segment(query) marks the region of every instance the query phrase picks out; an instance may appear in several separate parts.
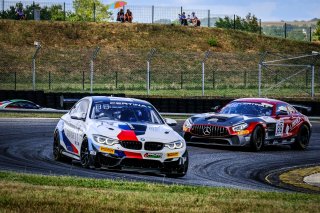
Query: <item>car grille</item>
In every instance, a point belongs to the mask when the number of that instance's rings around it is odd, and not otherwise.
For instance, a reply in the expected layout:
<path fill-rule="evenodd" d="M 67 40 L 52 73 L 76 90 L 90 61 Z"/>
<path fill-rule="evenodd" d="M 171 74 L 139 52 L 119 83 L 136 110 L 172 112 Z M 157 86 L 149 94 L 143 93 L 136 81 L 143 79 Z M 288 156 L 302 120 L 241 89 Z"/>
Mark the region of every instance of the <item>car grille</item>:
<path fill-rule="evenodd" d="M 150 151 L 157 151 L 162 150 L 164 145 L 163 143 L 153 142 L 146 142 L 144 146 L 144 149 Z"/>
<path fill-rule="evenodd" d="M 137 150 L 141 150 L 142 148 L 142 143 L 138 141 L 120 141 L 120 145 L 125 148 L 128 149 Z"/>
<path fill-rule="evenodd" d="M 229 134 L 227 128 L 219 126 L 209 125 L 193 125 L 191 129 L 191 134 L 200 136 L 213 137 L 217 137 L 228 136 Z"/>

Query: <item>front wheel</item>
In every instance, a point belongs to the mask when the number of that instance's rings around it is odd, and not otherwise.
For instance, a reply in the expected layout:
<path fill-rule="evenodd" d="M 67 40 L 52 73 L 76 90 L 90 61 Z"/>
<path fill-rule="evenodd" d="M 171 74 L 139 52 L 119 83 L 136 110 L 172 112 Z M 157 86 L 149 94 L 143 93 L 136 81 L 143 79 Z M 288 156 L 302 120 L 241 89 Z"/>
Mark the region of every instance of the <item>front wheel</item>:
<path fill-rule="evenodd" d="M 300 128 L 297 136 L 294 143 L 290 146 L 294 149 L 299 150 L 304 150 L 308 147 L 310 138 L 310 131 L 308 127 L 304 124 L 300 127 Z"/>
<path fill-rule="evenodd" d="M 187 149 L 186 151 L 182 157 L 186 158 L 185 159 L 185 162 L 178 168 L 174 171 L 171 171 L 165 175 L 168 177 L 177 178 L 185 176 L 187 174 L 189 162 L 189 159 Z"/>
<path fill-rule="evenodd" d="M 89 168 L 90 166 L 90 154 L 88 144 L 88 139 L 85 137 L 82 142 L 82 144 L 80 154 L 80 162 L 82 166 L 83 167 L 85 168 Z"/>
<path fill-rule="evenodd" d="M 250 143 L 251 149 L 252 151 L 256 151 L 256 152 L 261 150 L 263 148 L 264 144 L 264 134 L 263 130 L 261 126 L 256 126 L 251 136 Z"/>

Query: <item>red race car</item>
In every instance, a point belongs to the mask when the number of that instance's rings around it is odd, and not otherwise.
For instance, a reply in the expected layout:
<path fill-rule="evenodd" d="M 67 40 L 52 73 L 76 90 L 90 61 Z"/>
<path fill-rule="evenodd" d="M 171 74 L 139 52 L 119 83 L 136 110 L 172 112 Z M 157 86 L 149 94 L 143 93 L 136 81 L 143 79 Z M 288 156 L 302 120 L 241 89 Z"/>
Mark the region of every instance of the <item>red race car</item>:
<path fill-rule="evenodd" d="M 285 102 L 273 99 L 257 98 L 245 98 L 234 100 L 215 113 L 207 113 L 195 115 L 187 119 L 183 126 L 183 135 L 186 141 L 190 143 L 199 144 L 229 145 L 232 146 L 250 146 L 252 150 L 257 151 L 261 150 L 266 145 L 276 145 L 274 144 L 290 145 L 293 149 L 305 150 L 308 146 L 312 130 L 312 126 L 307 116 L 303 115 L 291 105 Z"/>

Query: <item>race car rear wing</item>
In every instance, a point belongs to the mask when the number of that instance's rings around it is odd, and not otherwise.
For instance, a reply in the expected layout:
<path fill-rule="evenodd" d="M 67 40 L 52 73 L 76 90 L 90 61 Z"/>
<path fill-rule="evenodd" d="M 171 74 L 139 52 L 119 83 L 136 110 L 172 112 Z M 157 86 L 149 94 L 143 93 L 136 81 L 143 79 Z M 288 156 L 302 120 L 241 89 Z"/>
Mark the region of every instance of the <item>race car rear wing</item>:
<path fill-rule="evenodd" d="M 292 106 L 300 112 L 304 114 L 308 114 L 312 111 L 312 107 L 306 106 L 295 104 L 291 104 Z"/>

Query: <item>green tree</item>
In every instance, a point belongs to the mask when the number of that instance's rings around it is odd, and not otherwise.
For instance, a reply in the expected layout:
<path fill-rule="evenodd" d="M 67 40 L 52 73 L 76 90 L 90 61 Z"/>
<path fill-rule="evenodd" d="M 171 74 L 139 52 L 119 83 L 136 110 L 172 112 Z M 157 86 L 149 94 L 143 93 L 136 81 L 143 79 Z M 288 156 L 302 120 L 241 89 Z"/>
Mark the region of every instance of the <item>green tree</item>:
<path fill-rule="evenodd" d="M 315 37 L 316 35 L 317 40 L 320 40 L 320 19 L 317 23 L 316 29 L 314 33 Z"/>
<path fill-rule="evenodd" d="M 234 29 L 246 31 L 256 33 L 260 32 L 260 28 L 257 17 L 256 16 L 249 13 L 244 19 L 239 16 L 237 16 L 236 15 L 235 20 L 227 16 L 223 18 L 219 18 L 217 22 L 215 24 L 216 27 L 228 29 Z"/>
<path fill-rule="evenodd" d="M 75 10 L 75 13 L 72 13 L 68 14 L 68 19 L 72 21 L 94 21 L 94 14 L 95 16 L 95 20 L 98 21 L 105 21 L 109 19 L 111 14 L 111 13 L 107 11 L 108 9 L 108 5 L 104 5 L 100 0 L 74 0 L 73 2 L 73 6 Z"/>

